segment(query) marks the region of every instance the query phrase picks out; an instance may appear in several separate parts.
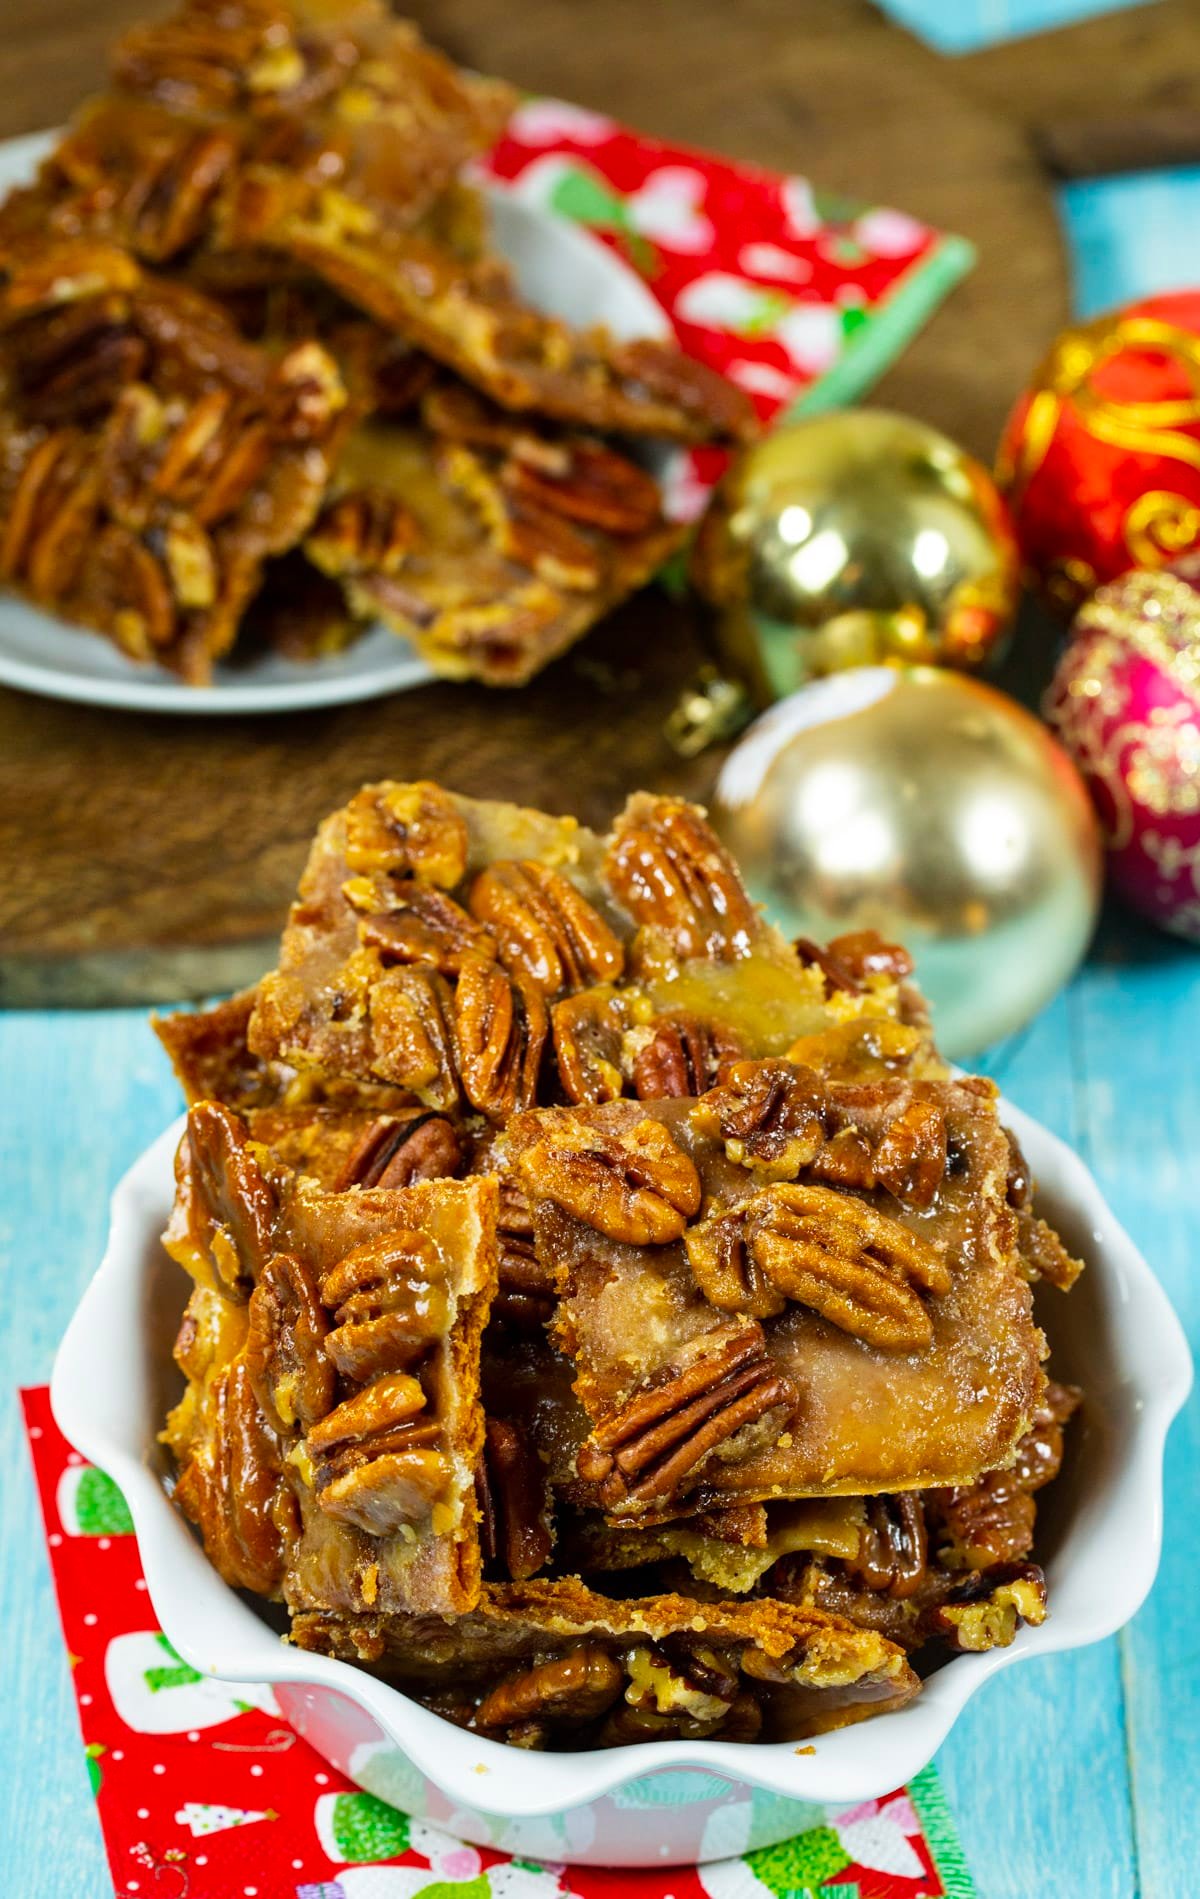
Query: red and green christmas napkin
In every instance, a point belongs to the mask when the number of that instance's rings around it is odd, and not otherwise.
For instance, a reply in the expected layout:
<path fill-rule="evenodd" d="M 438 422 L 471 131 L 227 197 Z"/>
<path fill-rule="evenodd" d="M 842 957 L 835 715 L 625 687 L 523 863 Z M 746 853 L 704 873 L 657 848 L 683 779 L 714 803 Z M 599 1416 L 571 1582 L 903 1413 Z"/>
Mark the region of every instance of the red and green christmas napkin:
<path fill-rule="evenodd" d="M 525 100 L 481 169 L 526 201 L 585 225 L 638 271 L 669 316 L 686 351 L 730 377 L 750 394 L 764 419 L 793 404 L 805 410 L 853 401 L 880 375 L 974 261 L 972 247 L 894 209 L 850 203 L 819 191 L 802 175 L 785 176 L 648 138 L 596 113 L 551 98 Z"/>
<path fill-rule="evenodd" d="M 634 1871 L 534 1863 L 466 1844 L 358 1788 L 311 1749 L 282 1719 L 269 1684 L 225 1683 L 201 1676 L 179 1658 L 154 1621 L 125 1501 L 112 1481 L 73 1452 L 53 1422 L 45 1387 L 23 1393 L 26 1423 L 90 1777 L 117 1895 L 125 1899 L 273 1899 L 802 1899 L 821 1892 L 831 1899 L 974 1899 L 974 1890 L 933 1768 L 890 1796 L 826 1813 L 821 1823 L 777 1846 L 692 1868 Z"/>

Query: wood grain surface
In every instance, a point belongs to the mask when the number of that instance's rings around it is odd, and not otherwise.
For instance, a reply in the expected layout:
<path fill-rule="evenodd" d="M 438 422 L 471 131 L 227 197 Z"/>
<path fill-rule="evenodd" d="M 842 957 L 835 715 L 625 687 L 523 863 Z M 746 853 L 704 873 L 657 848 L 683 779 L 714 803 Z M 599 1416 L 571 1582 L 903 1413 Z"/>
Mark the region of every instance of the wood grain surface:
<path fill-rule="evenodd" d="M 437 686 L 336 712 L 257 720 L 160 718 L 78 708 L 0 690 L 0 999 L 11 1004 L 149 1000 L 197 994 L 239 981 L 265 964 L 315 820 L 370 774 L 435 775 L 468 792 L 514 797 L 601 821 L 634 785 L 705 792 L 713 759 L 684 767 L 662 739 L 662 721 L 699 658 L 694 612 L 652 589 L 521 694 Z M 980 265 L 879 387 L 879 400 L 924 416 L 988 456 L 1011 396 L 1066 313 L 1066 272 L 1050 198 L 1024 129 L 993 103 L 980 104 L 963 88 L 961 63 L 943 61 L 860 0 L 655 0 L 443 0 L 415 6 L 426 30 L 462 58 L 532 89 L 566 95 L 663 136 L 810 175 L 830 189 L 899 206 L 976 242 Z M 145 9 L 140 0 L 20 0 L 10 1 L 0 53 L 0 136 L 58 122 L 101 76 L 106 41 Z"/>

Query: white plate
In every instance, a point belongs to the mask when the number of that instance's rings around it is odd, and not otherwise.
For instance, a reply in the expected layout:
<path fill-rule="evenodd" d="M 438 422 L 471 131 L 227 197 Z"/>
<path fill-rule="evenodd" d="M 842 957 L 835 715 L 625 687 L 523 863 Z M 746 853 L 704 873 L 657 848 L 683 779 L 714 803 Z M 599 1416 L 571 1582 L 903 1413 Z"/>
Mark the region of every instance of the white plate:
<path fill-rule="evenodd" d="M 209 687 L 190 687 L 163 669 L 136 665 L 102 636 L 72 626 L 11 596 L 0 595 L 0 681 L 27 691 L 68 700 L 174 714 L 274 713 L 369 699 L 424 683 L 435 676 L 406 640 L 381 625 L 368 629 L 346 653 L 304 664 L 271 655 L 219 664 Z M 603 322 L 618 338 L 671 337 L 670 323 L 644 283 L 622 260 L 584 230 L 491 184 L 486 186 L 494 244 L 511 265 L 522 295 L 535 307 L 580 327 Z M 30 178 L 54 139 L 51 133 L 0 142 L 0 195 Z"/>
<path fill-rule="evenodd" d="M 270 1682 L 284 1716 L 326 1757 L 365 1788 L 460 1837 L 524 1856 L 616 1866 L 719 1859 L 785 1838 L 822 1818 L 811 1803 L 848 1806 L 904 1785 L 930 1760 L 968 1700 L 988 1679 L 1021 1661 L 1088 1644 L 1111 1634 L 1135 1613 L 1153 1582 L 1161 1549 L 1163 1440 L 1191 1385 L 1191 1362 L 1182 1329 L 1153 1273 L 1112 1215 L 1084 1164 L 1058 1138 L 1005 1103 L 1002 1116 L 1018 1136 L 1038 1184 L 1038 1203 L 1089 1268 L 1068 1299 L 1045 1288 L 1037 1315 L 1050 1334 L 1055 1374 L 1085 1387 L 1084 1418 L 1071 1429 L 1062 1477 L 1039 1501 L 1038 1556 L 1048 1575 L 1051 1614 L 1041 1627 L 1024 1627 L 1011 1647 L 948 1659 L 904 1709 L 818 1738 L 804 1753 L 789 1743 L 670 1742 L 535 1757 L 457 1728 L 359 1668 L 281 1644 L 261 1605 L 224 1584 L 164 1490 L 165 1458 L 155 1433 L 180 1387 L 169 1354 L 188 1286 L 158 1241 L 173 1199 L 173 1157 L 184 1123 L 177 1122 L 148 1149 L 115 1190 L 107 1251 L 68 1328 L 52 1374 L 53 1413 L 66 1438 L 117 1482 L 129 1503 L 153 1610 L 172 1645 L 196 1670 L 231 1682 Z"/>

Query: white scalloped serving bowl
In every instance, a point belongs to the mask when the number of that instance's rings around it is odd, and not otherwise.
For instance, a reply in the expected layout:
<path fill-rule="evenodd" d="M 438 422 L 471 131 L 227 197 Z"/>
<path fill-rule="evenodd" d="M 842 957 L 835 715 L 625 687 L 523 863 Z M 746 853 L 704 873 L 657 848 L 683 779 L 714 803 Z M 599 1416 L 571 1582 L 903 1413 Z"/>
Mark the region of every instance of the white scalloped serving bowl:
<path fill-rule="evenodd" d="M 184 1298 L 184 1280 L 158 1244 L 173 1191 L 173 1156 L 184 1122 L 167 1129 L 114 1191 L 109 1246 L 60 1347 L 51 1386 L 54 1415 L 69 1441 L 120 1484 L 132 1512 L 150 1597 L 164 1633 L 189 1664 L 215 1678 L 272 1683 L 282 1712 L 324 1756 L 366 1789 L 460 1837 L 528 1857 L 616 1866 L 677 1863 L 725 1857 L 775 1842 L 814 1822 L 814 1804 L 853 1804 L 901 1786 L 929 1762 L 968 1699 L 992 1676 L 1026 1659 L 1088 1644 L 1112 1634 L 1136 1612 L 1155 1578 L 1161 1543 L 1163 1447 L 1167 1428 L 1188 1395 L 1193 1369 L 1182 1329 L 1154 1274 L 1113 1217 L 1085 1166 L 1058 1138 L 1006 1105 L 1039 1185 L 1039 1204 L 1090 1267 L 1068 1299 L 1047 1289 L 1039 1295 L 1039 1317 L 1051 1335 L 1055 1372 L 1086 1387 L 1083 1421 L 1071 1431 L 1066 1466 L 1039 1514 L 1039 1554 L 1048 1574 L 1051 1614 L 1042 1628 L 1023 1628 L 1011 1648 L 948 1660 L 905 1709 L 820 1738 L 801 1754 L 792 1743 L 673 1742 L 570 1754 L 530 1755 L 460 1730 L 360 1669 L 286 1646 L 260 1605 L 223 1584 L 164 1490 L 165 1462 L 155 1434 L 179 1386 L 169 1353 Z"/>

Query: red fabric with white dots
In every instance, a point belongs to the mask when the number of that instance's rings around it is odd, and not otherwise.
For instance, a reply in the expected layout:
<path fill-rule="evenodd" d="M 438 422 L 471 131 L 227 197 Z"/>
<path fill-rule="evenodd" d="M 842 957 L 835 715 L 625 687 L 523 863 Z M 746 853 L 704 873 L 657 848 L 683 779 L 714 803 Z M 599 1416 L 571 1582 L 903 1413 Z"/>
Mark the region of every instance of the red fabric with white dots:
<path fill-rule="evenodd" d="M 752 1857 L 702 1868 L 610 1872 L 588 1867 L 535 1866 L 464 1844 L 361 1793 L 286 1725 L 265 1687 L 204 1681 L 182 1664 L 156 1628 L 133 1534 L 118 1523 L 124 1504 L 115 1488 L 71 1450 L 53 1420 L 45 1387 L 21 1394 L 87 1761 L 116 1891 L 124 1899 L 424 1899 L 780 1899 L 779 1877 Z M 939 1875 L 912 1804 L 904 1791 L 829 1818 L 829 1825 L 801 1838 L 825 1872 L 821 1889 L 868 1899 L 942 1899 L 947 1892 L 970 1894 L 969 1875 L 947 1887 Z"/>

